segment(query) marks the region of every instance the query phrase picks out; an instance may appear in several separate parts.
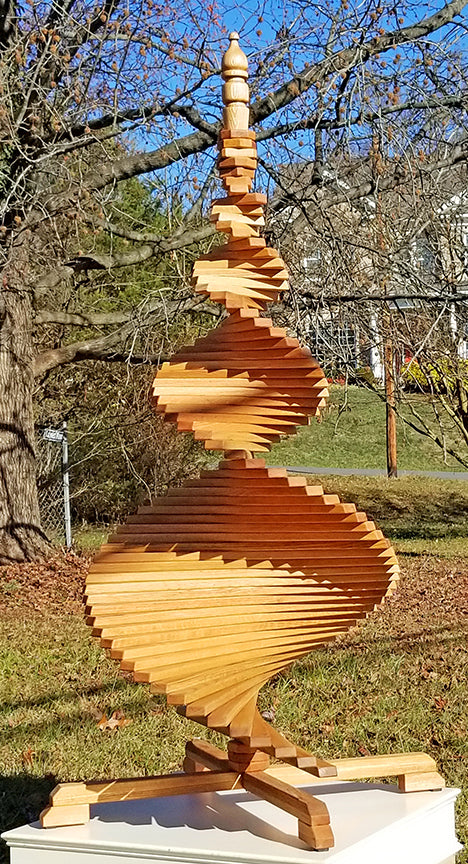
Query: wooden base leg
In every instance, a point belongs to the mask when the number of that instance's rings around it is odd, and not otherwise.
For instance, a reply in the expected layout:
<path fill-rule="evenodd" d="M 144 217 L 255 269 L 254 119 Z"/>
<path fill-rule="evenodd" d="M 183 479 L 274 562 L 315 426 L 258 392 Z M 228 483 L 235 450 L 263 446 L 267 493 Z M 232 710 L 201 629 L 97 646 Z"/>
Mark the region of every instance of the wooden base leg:
<path fill-rule="evenodd" d="M 195 771 L 198 772 L 206 770 L 219 771 L 228 771 L 232 770 L 229 765 L 227 753 L 216 747 L 207 741 L 200 739 L 194 739 L 186 743 L 185 751 L 186 755 L 183 765 L 185 773 L 196 773 L 190 768 L 195 765 Z"/>
<path fill-rule="evenodd" d="M 316 850 L 325 850 L 334 846 L 334 839 L 330 824 L 330 817 L 326 805 L 320 800 L 262 772 L 246 773 L 241 776 L 241 782 L 245 789 L 290 813 L 298 819 L 298 836 L 312 848 Z"/>
<path fill-rule="evenodd" d="M 209 769 L 199 762 L 196 761 L 190 757 L 186 756 L 183 762 L 183 769 L 185 773 L 190 774 L 209 771 Z"/>
<path fill-rule="evenodd" d="M 334 847 L 334 837 L 330 825 L 316 826 L 298 820 L 298 837 L 312 849 L 318 851 L 325 851 Z"/>
<path fill-rule="evenodd" d="M 445 786 L 445 779 L 437 772 L 428 772 L 419 773 L 409 773 L 398 776 L 398 787 L 401 792 L 428 791 L 442 790 Z"/>
<path fill-rule="evenodd" d="M 392 754 L 384 756 L 355 757 L 339 759 L 329 761 L 336 767 L 338 780 L 355 780 L 393 776 L 398 777 L 399 790 L 403 792 L 428 791 L 438 790 L 445 787 L 445 780 L 437 771 L 437 766 L 434 760 L 428 754 L 415 752 L 403 754 Z"/>
<path fill-rule="evenodd" d="M 53 827 L 85 823 L 89 818 L 89 805 L 98 803 L 182 795 L 236 789 L 240 783 L 236 772 L 215 770 L 187 775 L 164 775 L 153 777 L 134 778 L 127 780 L 94 781 L 86 783 L 59 784 L 50 795 L 50 806 L 41 813 L 41 823 L 43 827 Z"/>
<path fill-rule="evenodd" d="M 314 850 L 325 850 L 334 846 L 334 839 L 330 824 L 330 818 L 326 805 L 312 796 L 264 773 L 269 761 L 268 755 L 236 739 L 229 741 L 227 754 L 202 739 L 194 739 L 186 745 L 186 757 L 189 766 L 200 765 L 213 770 L 225 771 L 228 769 L 238 771 L 243 788 L 285 810 L 298 818 L 298 837 Z"/>
<path fill-rule="evenodd" d="M 90 806 L 85 804 L 80 805 L 62 806 L 49 806 L 42 811 L 39 818 L 43 828 L 48 828 L 84 824 L 88 822 L 90 818 Z"/>

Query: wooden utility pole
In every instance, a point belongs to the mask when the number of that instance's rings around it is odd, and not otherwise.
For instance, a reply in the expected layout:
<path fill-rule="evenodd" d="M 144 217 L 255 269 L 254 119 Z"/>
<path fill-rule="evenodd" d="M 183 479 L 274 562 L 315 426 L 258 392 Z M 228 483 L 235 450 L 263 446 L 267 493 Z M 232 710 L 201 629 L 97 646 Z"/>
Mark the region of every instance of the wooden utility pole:
<path fill-rule="evenodd" d="M 384 328 L 384 348 L 383 352 L 384 380 L 386 403 L 386 437 L 387 477 L 397 478 L 397 435 L 395 401 L 394 354 L 392 331 L 392 321 L 391 314 L 388 309 L 382 316 Z M 373 162 L 374 182 L 378 190 L 378 181 L 384 170 L 381 152 L 379 135 L 375 134 L 373 138 Z M 377 236 L 379 248 L 383 252 L 385 248 L 385 238 L 382 219 L 381 195 L 378 191 L 375 197 L 376 205 Z M 387 281 L 378 264 L 380 273 L 379 278 L 380 287 L 383 294 L 387 294 Z"/>
<path fill-rule="evenodd" d="M 394 356 L 393 346 L 393 342 L 390 330 L 391 324 L 391 316 L 388 314 L 387 323 L 389 332 L 385 335 L 384 350 L 384 375 L 386 402 L 386 442 L 387 464 L 387 476 L 397 478 L 397 434 L 395 404 Z"/>

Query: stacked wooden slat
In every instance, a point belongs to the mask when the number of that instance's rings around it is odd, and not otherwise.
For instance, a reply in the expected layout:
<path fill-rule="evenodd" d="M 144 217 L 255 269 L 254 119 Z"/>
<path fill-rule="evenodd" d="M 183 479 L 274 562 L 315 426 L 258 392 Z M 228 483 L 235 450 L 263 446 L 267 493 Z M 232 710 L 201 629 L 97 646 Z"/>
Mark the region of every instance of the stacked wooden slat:
<path fill-rule="evenodd" d="M 251 188 L 257 166 L 257 159 L 256 136 L 254 130 L 244 129 L 223 129 L 220 134 L 219 147 L 220 154 L 218 164 L 220 177 L 226 190 L 232 194 L 248 192 Z"/>
<path fill-rule="evenodd" d="M 243 175 L 252 173 L 254 169 L 243 167 L 247 161 L 254 163 L 252 159 L 244 156 L 224 158 L 224 153 L 246 152 L 245 143 L 250 139 L 237 137 L 221 139 L 221 145 L 228 143 L 234 146 L 226 148 L 222 146 L 219 164 L 221 178 L 228 191 L 228 197 L 214 201 L 212 205 L 211 221 L 215 223 L 217 230 L 230 236 L 228 243 L 199 258 L 193 269 L 193 282 L 195 291 L 225 305 L 228 311 L 245 308 L 265 309 L 266 304 L 277 299 L 280 293 L 288 290 L 288 272 L 285 264 L 276 250 L 268 247 L 260 232 L 264 225 L 263 206 L 267 200 L 265 195 L 249 192 L 252 178 Z M 238 168 L 229 167 L 233 161 L 238 161 Z"/>
<path fill-rule="evenodd" d="M 269 248 L 260 233 L 265 223 L 263 208 L 267 201 L 266 195 L 250 192 L 258 160 L 254 131 L 234 125 L 244 122 L 247 128 L 249 94 L 246 82 L 247 74 L 246 58 L 238 47 L 237 40 L 231 38 L 231 45 L 223 61 L 225 116 L 226 128 L 220 132 L 218 165 L 220 178 L 228 196 L 212 202 L 211 217 L 218 231 L 228 234 L 228 243 L 196 261 L 193 273 L 195 291 L 225 305 L 228 311 L 245 308 L 264 309 L 267 303 L 276 300 L 281 292 L 288 290 L 288 274 L 286 266 L 276 250 Z"/>
<path fill-rule="evenodd" d="M 199 259 L 196 263 L 193 271 L 195 291 L 225 305 L 229 312 L 244 308 L 264 309 L 267 303 L 275 301 L 280 293 L 288 290 L 288 273 L 284 263 L 275 250 L 267 247 L 265 240 L 259 237 L 248 237 L 244 239 L 234 240 Z M 230 227 L 234 233 L 238 228 L 241 235 L 251 226 L 240 221 L 237 215 L 230 213 L 231 220 Z M 228 223 L 226 215 L 218 209 L 216 216 L 225 221 L 216 223 L 224 226 L 222 230 L 227 230 Z M 242 205 L 237 205 L 239 212 Z"/>
<path fill-rule="evenodd" d="M 307 423 L 308 417 L 318 414 L 328 395 L 327 383 L 322 371 L 307 349 L 301 347 L 296 339 L 287 336 L 285 329 L 274 327 L 271 320 L 260 316 L 256 310 L 249 309 L 232 314 L 207 336 L 196 341 L 194 345 L 183 349 L 169 362 L 163 364 L 154 381 L 153 390 L 157 410 L 176 421 L 179 431 L 191 431 L 196 439 L 205 441 L 205 449 L 265 451 L 283 435 L 295 433 L 296 426 Z"/>
<path fill-rule="evenodd" d="M 89 572 L 87 591 L 89 623 L 111 653 L 139 681 L 149 682 L 153 691 L 166 693 L 169 703 L 184 707 L 186 715 L 234 737 L 250 735 L 258 689 L 270 676 L 314 648 L 345 632 L 391 592 L 399 570 L 392 548 L 373 524 L 351 504 L 342 504 L 337 496 L 324 494 L 320 486 L 307 486 L 305 478 L 289 477 L 284 469 L 266 469 L 262 460 L 231 459 L 160 498 L 131 517 L 102 550 Z"/>

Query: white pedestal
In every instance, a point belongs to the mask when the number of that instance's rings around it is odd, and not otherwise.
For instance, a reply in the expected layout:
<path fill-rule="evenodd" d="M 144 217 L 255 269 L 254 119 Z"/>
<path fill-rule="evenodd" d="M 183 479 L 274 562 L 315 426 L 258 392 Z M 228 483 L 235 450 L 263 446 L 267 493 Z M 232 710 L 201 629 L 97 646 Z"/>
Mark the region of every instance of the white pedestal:
<path fill-rule="evenodd" d="M 244 791 L 224 792 L 97 805 L 91 807 L 91 821 L 86 825 L 43 830 L 37 822 L 2 834 L 11 849 L 11 864 L 132 864 L 136 862 L 167 862 L 178 864 L 257 864 L 269 862 L 285 864 L 418 864 L 447 864 L 461 847 L 456 839 L 454 827 L 454 802 L 460 790 L 448 789 L 439 792 L 399 793 L 395 786 L 317 779 L 283 766 L 269 770 L 272 774 L 304 788 L 325 802 L 329 810 L 336 846 L 328 851 L 315 852 L 308 849 L 297 837 L 297 819 Z"/>

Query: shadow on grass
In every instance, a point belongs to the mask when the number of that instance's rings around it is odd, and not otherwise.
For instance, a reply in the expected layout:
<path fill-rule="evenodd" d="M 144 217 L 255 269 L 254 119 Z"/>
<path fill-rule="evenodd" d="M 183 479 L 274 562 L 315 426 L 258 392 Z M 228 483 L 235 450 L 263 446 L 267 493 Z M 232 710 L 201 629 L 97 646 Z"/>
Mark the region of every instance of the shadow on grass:
<path fill-rule="evenodd" d="M 398 649 L 408 654 L 421 651 L 421 644 L 427 647 L 448 648 L 458 647 L 466 648 L 468 636 L 468 620 L 461 622 L 457 622 L 457 631 L 453 632 L 454 624 L 447 623 L 439 626 L 426 627 L 409 634 L 386 634 L 366 635 L 366 642 L 356 642 L 346 641 L 330 646 L 329 654 L 330 658 L 344 652 L 364 653 L 369 657 L 374 656 L 378 658 L 385 654 Z"/>
<path fill-rule="evenodd" d="M 59 699 L 63 700 L 68 697 L 73 700 L 92 696 L 98 694 L 104 695 L 108 693 L 114 694 L 122 692 L 126 690 L 128 686 L 128 682 L 124 677 L 111 680 L 105 684 L 101 684 L 91 685 L 87 687 L 67 687 L 61 684 L 56 688 L 35 698 L 2 699 L 2 708 L 12 710 L 19 708 L 35 708 L 51 706 Z M 122 704 L 118 707 L 124 707 Z"/>
<path fill-rule="evenodd" d="M 56 780 L 54 776 L 38 777 L 24 773 L 12 776 L 0 776 L 0 833 L 31 822 L 37 820 L 40 812 L 47 805 L 49 794 L 56 784 Z M 5 841 L 1 840 L 0 845 L 0 863 L 5 864 L 9 861 L 9 853 Z"/>
<path fill-rule="evenodd" d="M 358 500 L 358 506 L 369 513 L 383 531 L 391 535 L 403 538 L 429 540 L 433 539 L 467 537 L 468 497 L 468 483 L 466 493 L 451 489 L 445 489 L 442 482 L 435 489 L 412 489 L 408 481 L 406 487 L 391 489 L 378 489 L 374 487 L 371 492 L 359 491 L 355 493 Z"/>

